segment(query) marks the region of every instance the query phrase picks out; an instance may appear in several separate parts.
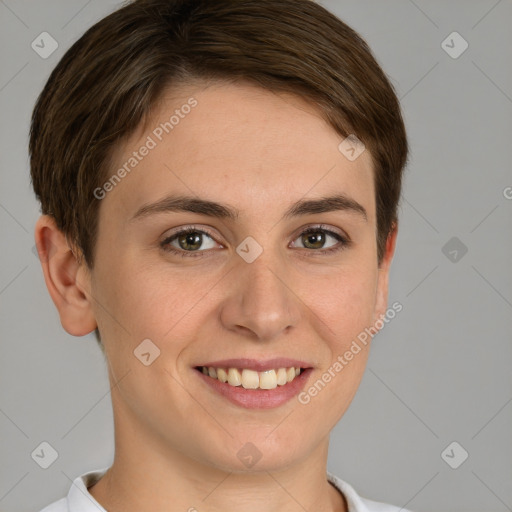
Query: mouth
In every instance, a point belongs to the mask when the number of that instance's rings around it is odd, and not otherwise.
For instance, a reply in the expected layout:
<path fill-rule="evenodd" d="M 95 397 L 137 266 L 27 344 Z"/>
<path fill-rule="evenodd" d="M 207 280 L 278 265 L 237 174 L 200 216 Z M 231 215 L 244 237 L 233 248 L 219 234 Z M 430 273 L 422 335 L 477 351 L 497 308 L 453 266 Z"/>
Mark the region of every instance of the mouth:
<path fill-rule="evenodd" d="M 193 367 L 201 380 L 212 390 L 236 405 L 248 408 L 265 409 L 277 407 L 288 401 L 298 394 L 304 387 L 309 375 L 313 369 L 303 362 L 281 359 L 266 362 L 239 359 L 208 363 Z"/>
<path fill-rule="evenodd" d="M 255 389 L 270 390 L 288 384 L 301 374 L 304 369 L 297 367 L 283 367 L 270 369 L 262 371 L 258 371 L 246 368 L 238 368 L 232 367 L 228 368 L 208 366 L 201 366 L 195 368 L 203 374 L 219 381 L 233 387 L 241 387 L 245 389 Z"/>

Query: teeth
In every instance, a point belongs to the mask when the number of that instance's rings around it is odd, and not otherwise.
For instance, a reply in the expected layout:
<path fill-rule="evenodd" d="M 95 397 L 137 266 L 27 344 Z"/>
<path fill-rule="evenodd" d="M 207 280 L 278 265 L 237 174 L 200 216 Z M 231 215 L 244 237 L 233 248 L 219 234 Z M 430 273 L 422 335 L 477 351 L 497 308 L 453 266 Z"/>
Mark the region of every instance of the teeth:
<path fill-rule="evenodd" d="M 217 376 L 218 380 L 224 383 L 228 381 L 228 375 L 226 371 L 222 368 L 219 368 L 217 371 Z"/>
<path fill-rule="evenodd" d="M 259 386 L 259 377 L 258 372 L 251 370 L 243 369 L 242 374 L 242 386 L 246 389 L 257 389 Z"/>
<path fill-rule="evenodd" d="M 275 370 L 271 370 L 265 371 L 260 373 L 260 382 L 259 384 L 261 389 L 273 389 L 277 387 L 277 378 Z M 299 371 L 300 373 L 300 368 Z"/>
<path fill-rule="evenodd" d="M 285 368 L 279 368 L 277 372 L 276 379 L 277 385 L 281 386 L 286 384 L 287 382 L 287 372 Z"/>
<path fill-rule="evenodd" d="M 283 386 L 292 381 L 301 373 L 301 369 L 293 367 L 273 369 L 260 372 L 248 369 L 227 368 L 201 367 L 202 373 L 210 377 L 235 387 L 241 386 L 245 389 L 274 389 L 279 386 Z"/>
<path fill-rule="evenodd" d="M 228 382 L 231 386 L 235 386 L 236 387 L 241 385 L 242 384 L 240 372 L 235 368 L 230 368 L 228 371 Z"/>

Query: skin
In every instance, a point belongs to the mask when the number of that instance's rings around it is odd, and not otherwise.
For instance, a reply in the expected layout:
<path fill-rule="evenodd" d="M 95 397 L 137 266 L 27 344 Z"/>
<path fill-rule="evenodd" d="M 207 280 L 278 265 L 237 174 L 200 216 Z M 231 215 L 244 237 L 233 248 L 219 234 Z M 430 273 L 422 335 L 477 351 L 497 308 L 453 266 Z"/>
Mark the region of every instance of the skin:
<path fill-rule="evenodd" d="M 379 267 L 377 260 L 375 194 L 371 154 L 366 150 L 352 163 L 337 148 L 343 138 L 326 123 L 313 105 L 296 96 L 269 92 L 249 84 L 218 84 L 204 87 L 182 87 L 166 94 L 154 109 L 146 131 L 141 128 L 116 149 L 112 162 L 113 174 L 162 122 L 193 95 L 199 104 L 101 201 L 93 270 L 79 263 L 52 219 L 43 215 L 37 222 L 35 234 L 47 287 L 58 309 L 63 327 L 72 335 L 83 336 L 99 326 L 107 355 L 115 424 L 115 461 L 105 476 L 88 491 L 109 511 L 174 510 L 222 511 L 347 511 L 346 499 L 325 479 L 329 434 L 348 407 L 362 378 L 370 345 L 357 354 L 307 406 L 294 399 L 272 410 L 245 410 L 213 392 L 198 377 L 193 367 L 207 361 L 243 357 L 258 359 L 289 357 L 306 361 L 313 369 L 305 390 L 348 350 L 356 336 L 386 312 L 389 270 L 398 233 L 395 228 L 389 236 L 384 259 Z M 241 212 L 236 221 L 187 212 L 165 212 L 130 221 L 138 208 L 173 193 L 187 194 L 230 205 Z M 296 200 L 318 198 L 335 193 L 344 193 L 364 207 L 368 218 L 347 209 L 281 220 L 284 211 Z M 215 239 L 203 235 L 202 257 L 182 257 L 165 252 L 159 244 L 175 230 L 189 225 L 209 229 Z M 351 239 L 351 244 L 332 254 L 318 254 L 318 250 L 341 244 L 327 234 L 324 245 L 310 247 L 303 229 L 320 224 Z M 263 247 L 263 253 L 250 265 L 236 253 L 236 247 L 249 235 Z M 147 337 L 160 349 L 160 356 L 147 367 L 132 352 Z M 236 454 L 248 441 L 255 445 L 263 456 L 253 468 L 244 467 Z"/>

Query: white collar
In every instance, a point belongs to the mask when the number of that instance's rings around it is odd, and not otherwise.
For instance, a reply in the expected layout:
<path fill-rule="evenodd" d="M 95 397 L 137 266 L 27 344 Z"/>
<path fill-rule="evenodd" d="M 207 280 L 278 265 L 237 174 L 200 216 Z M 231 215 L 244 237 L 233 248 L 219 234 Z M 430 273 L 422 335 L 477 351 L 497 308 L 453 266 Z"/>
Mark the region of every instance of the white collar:
<path fill-rule="evenodd" d="M 107 471 L 110 467 L 106 467 L 101 469 L 93 470 L 75 478 L 67 496 L 64 500 L 66 501 L 69 512 L 107 512 L 95 499 L 89 492 L 88 488 L 95 484 Z M 344 495 L 348 505 L 348 512 L 392 512 L 400 510 L 403 512 L 410 512 L 405 509 L 401 509 L 388 505 L 364 499 L 360 497 L 352 486 L 329 472 L 327 472 L 327 480 L 339 491 Z"/>

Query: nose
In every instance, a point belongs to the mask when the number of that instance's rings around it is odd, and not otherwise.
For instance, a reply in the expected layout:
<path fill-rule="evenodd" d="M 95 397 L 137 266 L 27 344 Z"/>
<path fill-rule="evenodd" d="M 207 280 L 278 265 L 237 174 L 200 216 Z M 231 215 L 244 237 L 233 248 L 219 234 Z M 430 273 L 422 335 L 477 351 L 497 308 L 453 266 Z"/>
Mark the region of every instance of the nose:
<path fill-rule="evenodd" d="M 223 302 L 220 314 L 222 324 L 227 329 L 250 338 L 256 341 L 267 341 L 277 338 L 298 325 L 300 317 L 300 300 L 294 292 L 291 286 L 289 277 L 284 265 L 279 265 L 275 260 L 271 262 L 262 255 L 250 264 L 242 260 L 237 263 L 237 268 L 232 271 L 230 278 L 232 284 L 227 299 Z"/>

